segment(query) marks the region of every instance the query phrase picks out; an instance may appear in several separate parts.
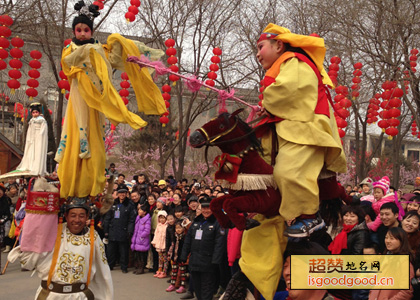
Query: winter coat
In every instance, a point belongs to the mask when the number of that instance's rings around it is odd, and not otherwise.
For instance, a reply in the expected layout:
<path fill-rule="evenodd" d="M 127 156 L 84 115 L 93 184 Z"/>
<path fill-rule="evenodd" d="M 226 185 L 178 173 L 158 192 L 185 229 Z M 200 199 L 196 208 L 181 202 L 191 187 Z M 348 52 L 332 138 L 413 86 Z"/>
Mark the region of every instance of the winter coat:
<path fill-rule="evenodd" d="M 220 231 L 220 226 L 216 219 L 213 215 L 206 219 L 202 215 L 198 215 L 195 219 L 188 231 L 184 243 L 181 256 L 180 261 L 187 261 L 188 255 L 191 254 L 189 261 L 189 268 L 191 271 L 204 272 L 209 272 L 213 267 L 213 265 L 221 264 L 223 253 L 223 237 Z M 197 239 L 197 231 L 202 229 L 201 239 Z"/>
<path fill-rule="evenodd" d="M 412 299 L 413 293 L 413 288 L 411 284 L 412 277 L 413 279 L 414 277 L 414 269 L 412 264 L 410 262 L 410 275 L 409 273 L 410 289 L 408 290 L 385 290 L 387 289 L 379 290 L 371 290 L 369 296 L 369 300 L 407 300 Z"/>
<path fill-rule="evenodd" d="M 363 254 L 363 249 L 368 243 L 370 238 L 369 237 L 369 230 L 364 220 L 362 223 L 358 224 L 354 227 L 352 229 L 347 235 L 347 249 L 342 249 L 341 253 L 339 254 L 359 255 Z"/>
<path fill-rule="evenodd" d="M 369 223 L 368 226 L 369 229 L 375 232 L 377 231 L 382 222 L 380 219 L 379 212 L 380 214 L 380 209 L 384 203 L 393 202 L 395 202 L 395 195 L 393 194 L 388 194 L 386 195 L 378 201 L 372 203 L 372 207 L 377 215 L 377 216 L 374 221 Z"/>
<path fill-rule="evenodd" d="M 184 233 L 180 235 L 174 233 L 173 241 L 169 248 L 168 252 L 168 256 L 172 261 L 179 262 L 180 257 L 182 253 L 183 246 L 185 239 L 186 236 L 185 233 Z M 177 238 L 178 240 L 178 245 L 177 242 Z"/>
<path fill-rule="evenodd" d="M 154 234 L 154 237 L 151 244 L 157 249 L 155 250 L 165 251 L 166 249 L 166 232 L 167 224 L 158 223 Z"/>
<path fill-rule="evenodd" d="M 151 217 L 148 213 L 143 217 L 138 216 L 136 217 L 134 233 L 131 240 L 131 250 L 136 251 L 145 252 L 149 250 L 150 248 L 150 241 L 151 221 Z"/>
<path fill-rule="evenodd" d="M 135 208 L 132 202 L 128 197 L 121 204 L 117 198 L 112 207 L 105 216 L 103 225 L 105 236 L 108 236 L 109 241 L 117 241 L 122 242 L 129 241 L 133 235 L 136 216 Z M 115 218 L 117 212 L 119 212 L 119 218 Z"/>
<path fill-rule="evenodd" d="M 174 241 L 175 241 L 175 225 L 168 225 L 166 230 L 166 234 L 165 238 L 166 240 L 165 244 L 166 246 L 166 250 L 165 250 L 168 254 L 169 250 L 169 249 Z"/>

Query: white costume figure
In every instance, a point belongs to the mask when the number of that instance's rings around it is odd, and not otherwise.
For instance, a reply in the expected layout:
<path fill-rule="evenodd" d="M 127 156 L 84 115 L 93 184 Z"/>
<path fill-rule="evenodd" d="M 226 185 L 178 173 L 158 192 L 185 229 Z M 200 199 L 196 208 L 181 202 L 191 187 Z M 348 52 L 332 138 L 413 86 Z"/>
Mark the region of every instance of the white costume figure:
<path fill-rule="evenodd" d="M 47 123 L 43 116 L 39 114 L 41 110 L 41 104 L 35 103 L 30 106 L 32 117 L 29 122 L 28 127 L 24 152 L 24 155 L 20 164 L 16 170 L 21 171 L 29 171 L 30 175 L 37 176 L 42 176 L 46 174 L 47 153 L 48 145 L 48 128 Z"/>
<path fill-rule="evenodd" d="M 41 299 L 80 300 L 91 299 L 83 292 L 77 291 L 85 289 L 87 281 L 89 269 L 90 247 L 90 229 L 85 226 L 84 233 L 77 235 L 72 233 L 64 222 L 61 237 L 61 243 L 52 277 L 51 287 L 61 287 L 64 292 L 58 292 L 50 291 L 46 298 L 42 296 L 42 285 L 38 288 L 35 299 Z M 88 288 L 93 294 L 95 300 L 109 300 L 113 299 L 113 287 L 111 273 L 106 258 L 104 246 L 97 232 L 95 232 L 94 250 L 90 278 L 90 283 Z M 12 262 L 19 258 L 23 268 L 31 270 L 35 268 L 45 287 L 53 259 L 54 251 L 41 253 L 29 252 L 22 252 L 19 245 L 9 253 L 8 259 Z"/>

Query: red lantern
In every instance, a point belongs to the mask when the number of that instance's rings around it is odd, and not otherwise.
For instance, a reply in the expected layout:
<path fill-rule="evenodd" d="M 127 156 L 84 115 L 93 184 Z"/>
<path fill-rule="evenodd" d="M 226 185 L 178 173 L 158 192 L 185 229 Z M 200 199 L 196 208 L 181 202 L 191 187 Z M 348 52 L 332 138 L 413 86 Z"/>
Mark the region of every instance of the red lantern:
<path fill-rule="evenodd" d="M 0 37 L 0 47 L 3 48 L 8 48 L 10 46 L 10 42 L 5 38 L 4 37 Z"/>
<path fill-rule="evenodd" d="M 209 79 L 210 80 L 206 80 L 205 83 L 205 84 L 210 86 L 213 87 L 215 86 L 215 82 L 213 80 Z"/>
<path fill-rule="evenodd" d="M 219 48 L 217 47 L 213 49 L 213 54 L 217 56 L 220 56 L 222 54 L 222 50 Z"/>
<path fill-rule="evenodd" d="M 127 22 L 133 22 L 135 19 L 135 15 L 131 12 L 127 12 L 125 15 L 125 20 L 126 18 Z"/>
<path fill-rule="evenodd" d="M 15 69 L 13 69 L 8 72 L 10 78 L 16 79 L 16 80 L 21 78 L 22 75 L 20 71 Z"/>
<path fill-rule="evenodd" d="M 128 10 L 130 12 L 134 14 L 135 15 L 137 15 L 139 12 L 138 8 L 136 8 L 138 7 L 133 5 L 129 7 Z"/>
<path fill-rule="evenodd" d="M 122 97 L 122 100 L 125 105 L 128 105 L 129 101 L 128 98 L 124 97 Z"/>
<path fill-rule="evenodd" d="M 31 58 L 34 59 L 38 60 L 42 58 L 42 53 L 40 51 L 36 50 L 32 50 L 30 53 Z"/>
<path fill-rule="evenodd" d="M 26 90 L 26 94 L 30 99 L 31 100 L 37 96 L 38 94 L 37 90 L 34 88 L 29 88 Z"/>
<path fill-rule="evenodd" d="M 172 56 L 167 59 L 168 64 L 173 65 L 177 63 L 178 62 L 178 58 L 176 56 Z"/>
<path fill-rule="evenodd" d="M 165 92 L 163 93 L 162 94 L 163 99 L 169 101 L 171 99 L 171 95 L 169 93 Z"/>
<path fill-rule="evenodd" d="M 166 84 L 162 86 L 162 91 L 168 93 L 172 92 L 171 91 L 171 87 L 168 85 Z"/>
<path fill-rule="evenodd" d="M 160 122 L 161 124 L 162 122 L 162 127 L 163 127 L 167 126 L 165 125 L 169 123 L 169 119 L 168 117 L 164 115 L 165 116 L 161 116 L 159 120 Z"/>
<path fill-rule="evenodd" d="M 176 55 L 176 51 L 177 53 L 176 49 L 171 47 L 170 49 L 169 47 L 166 51 L 166 55 L 171 56 L 172 56 Z"/>
<path fill-rule="evenodd" d="M 61 80 L 58 82 L 58 86 L 61 90 L 61 93 L 64 94 L 65 94 L 66 89 L 68 92 L 70 89 L 70 85 L 68 81 L 66 80 Z"/>
<path fill-rule="evenodd" d="M 28 76 L 32 78 L 36 79 L 40 77 L 40 72 L 34 69 L 32 69 L 28 71 Z"/>
<path fill-rule="evenodd" d="M 140 0 L 131 0 L 130 3 L 132 5 L 136 5 L 134 6 L 139 7 L 141 4 Z"/>
<path fill-rule="evenodd" d="M 13 24 L 13 20 L 10 16 L 6 15 L 1 15 L 0 18 L 0 25 L 7 26 L 11 26 Z"/>
<path fill-rule="evenodd" d="M 165 46 L 169 48 L 174 46 L 175 44 L 175 40 L 171 39 L 167 39 L 165 42 Z"/>
<path fill-rule="evenodd" d="M 211 58 L 211 62 L 216 64 L 220 63 L 221 60 L 220 57 L 216 56 L 214 56 Z"/>
<path fill-rule="evenodd" d="M 29 87 L 36 88 L 39 86 L 39 82 L 35 79 L 29 79 L 27 82 L 27 84 Z"/>
<path fill-rule="evenodd" d="M 36 60 L 32 60 L 29 62 L 29 66 L 34 69 L 38 69 L 42 66 L 41 65 L 40 61 Z"/>
<path fill-rule="evenodd" d="M 10 89 L 11 89 L 11 93 L 14 94 L 15 90 L 19 88 L 20 86 L 20 82 L 15 79 L 10 79 L 7 84 Z"/>
<path fill-rule="evenodd" d="M 122 97 L 127 97 L 129 95 L 129 91 L 125 89 L 123 89 L 119 91 L 119 95 Z"/>
<path fill-rule="evenodd" d="M 177 52 L 175 48 L 172 47 L 175 45 L 175 40 L 171 39 L 167 39 L 165 42 L 165 46 L 169 48 L 166 50 L 166 54 L 169 56 L 167 60 L 170 69 L 174 72 L 178 72 L 179 68 L 175 65 L 178 63 L 178 58 L 175 56 Z M 169 76 L 169 80 L 173 82 L 174 86 L 179 79 L 179 76 L 178 76 L 174 74 L 170 74 Z"/>

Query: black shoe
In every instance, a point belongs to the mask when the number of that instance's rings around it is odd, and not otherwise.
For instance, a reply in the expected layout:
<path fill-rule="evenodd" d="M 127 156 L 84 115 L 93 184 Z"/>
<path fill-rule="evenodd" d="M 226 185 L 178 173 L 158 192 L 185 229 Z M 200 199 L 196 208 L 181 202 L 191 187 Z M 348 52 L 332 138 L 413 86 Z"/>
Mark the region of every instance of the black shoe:
<path fill-rule="evenodd" d="M 179 298 L 182 299 L 192 299 L 194 298 L 194 294 L 192 292 L 188 291 L 181 297 Z"/>
<path fill-rule="evenodd" d="M 125 274 L 129 272 L 125 269 L 123 269 L 122 272 L 123 273 Z"/>

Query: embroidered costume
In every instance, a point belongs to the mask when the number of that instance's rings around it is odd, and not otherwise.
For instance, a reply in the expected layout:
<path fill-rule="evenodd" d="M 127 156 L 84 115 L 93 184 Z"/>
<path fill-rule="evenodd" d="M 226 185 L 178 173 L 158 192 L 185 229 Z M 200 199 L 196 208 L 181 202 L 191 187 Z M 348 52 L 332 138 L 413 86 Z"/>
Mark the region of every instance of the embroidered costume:
<path fill-rule="evenodd" d="M 18 171 L 29 171 L 29 174 L 33 176 L 43 176 L 47 173 L 46 171 L 47 159 L 48 137 L 48 126 L 46 121 L 42 115 L 31 118 L 29 122 L 28 127 L 24 151 L 24 155 L 20 164 L 16 169 Z M 40 111 L 40 105 L 35 109 Z M 31 106 L 31 110 L 33 110 L 32 105 Z"/>
<path fill-rule="evenodd" d="M 87 290 L 90 290 L 96 300 L 107 299 L 113 299 L 113 288 L 111 275 L 106 258 L 104 246 L 97 233 L 98 232 L 94 232 L 94 247 L 90 278 L 90 283 L 87 288 L 90 260 L 90 229 L 86 228 L 84 233 L 77 235 L 71 233 L 65 223 L 62 227 L 61 240 L 60 248 L 58 253 L 50 287 L 54 289 L 48 293 L 49 288 L 46 284 L 53 259 L 54 251 L 41 253 L 29 252 L 22 252 L 19 246 L 13 249 L 9 254 L 8 259 L 12 262 L 19 258 L 23 268 L 30 270 L 35 269 L 42 281 L 41 285 L 38 289 L 35 299 L 46 299 L 50 300 L 57 299 L 77 300 L 88 299 L 90 294 Z M 61 288 L 61 292 L 57 291 Z"/>
<path fill-rule="evenodd" d="M 59 162 L 58 175 L 61 182 L 67 182 L 60 190 L 61 197 L 66 198 L 70 196 L 85 197 L 90 195 L 95 196 L 103 191 L 105 184 L 105 164 L 106 160 L 104 143 L 105 117 L 109 119 L 112 124 L 126 123 L 136 130 L 148 124 L 137 115 L 128 111 L 117 91 L 112 85 L 111 78 L 113 68 L 126 72 L 132 83 L 136 96 L 139 111 L 148 114 L 160 115 L 167 111 L 160 91 L 154 83 L 147 68 L 139 69 L 137 65 L 126 62 L 127 54 L 138 56 L 144 54 L 155 60 L 164 55 L 163 51 L 150 48 L 139 42 L 129 40 L 118 34 L 111 34 L 107 40 L 107 45 L 102 45 L 98 42 L 77 45 L 74 41 L 64 49 L 62 55 L 62 67 L 70 83 L 70 95 L 60 142 L 55 158 Z"/>

